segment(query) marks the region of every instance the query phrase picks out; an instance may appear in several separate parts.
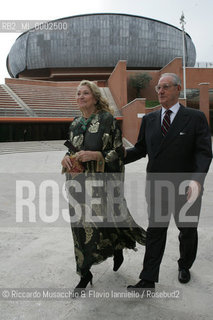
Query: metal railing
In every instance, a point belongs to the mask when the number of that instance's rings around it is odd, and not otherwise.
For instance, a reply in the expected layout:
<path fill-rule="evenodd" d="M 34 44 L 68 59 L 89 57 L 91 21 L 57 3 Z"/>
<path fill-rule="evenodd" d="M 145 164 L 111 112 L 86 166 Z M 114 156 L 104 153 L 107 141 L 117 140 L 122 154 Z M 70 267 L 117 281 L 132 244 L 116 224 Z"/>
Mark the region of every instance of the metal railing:
<path fill-rule="evenodd" d="M 193 67 L 198 68 L 213 68 L 213 62 L 196 62 L 195 66 Z"/>

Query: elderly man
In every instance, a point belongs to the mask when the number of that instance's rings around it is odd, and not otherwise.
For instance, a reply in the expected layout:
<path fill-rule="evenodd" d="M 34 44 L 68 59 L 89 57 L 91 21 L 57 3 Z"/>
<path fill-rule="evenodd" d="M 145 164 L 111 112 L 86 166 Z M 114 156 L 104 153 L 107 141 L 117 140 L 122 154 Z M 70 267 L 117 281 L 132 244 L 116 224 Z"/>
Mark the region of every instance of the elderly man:
<path fill-rule="evenodd" d="M 181 82 L 178 76 L 172 73 L 166 73 L 161 75 L 158 83 L 156 89 L 161 106 L 161 110 L 156 111 L 146 115 L 143 118 L 137 142 L 134 147 L 126 150 L 126 154 L 125 163 L 130 163 L 148 155 L 147 176 L 147 180 L 146 197 L 148 206 L 149 220 L 149 225 L 147 231 L 147 236 L 145 256 L 142 270 L 139 277 L 141 280 L 135 285 L 129 286 L 128 290 L 140 291 L 146 288 L 155 288 L 155 282 L 158 282 L 160 266 L 164 252 L 166 241 L 166 237 L 171 213 L 173 213 L 176 224 L 180 232 L 179 239 L 180 257 L 178 261 L 178 278 L 181 283 L 187 283 L 190 279 L 190 269 L 196 257 L 198 237 L 197 232 L 197 228 L 200 211 L 203 186 L 205 177 L 212 159 L 211 138 L 207 121 L 204 114 L 197 110 L 185 107 L 178 102 L 179 96 L 181 89 Z M 161 186 L 160 192 L 156 192 L 156 180 Z M 185 208 L 189 209 L 185 212 L 182 212 Z M 168 190 L 164 190 L 166 185 Z"/>

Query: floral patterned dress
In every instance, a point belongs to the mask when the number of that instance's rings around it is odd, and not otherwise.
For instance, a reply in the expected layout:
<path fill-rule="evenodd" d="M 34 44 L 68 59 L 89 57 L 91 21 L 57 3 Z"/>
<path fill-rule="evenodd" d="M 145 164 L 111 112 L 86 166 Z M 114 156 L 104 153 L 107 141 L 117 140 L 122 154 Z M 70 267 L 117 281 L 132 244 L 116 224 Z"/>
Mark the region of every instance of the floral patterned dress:
<path fill-rule="evenodd" d="M 67 173 L 66 178 L 68 185 L 67 190 L 72 200 L 69 205 L 74 246 L 77 269 L 77 273 L 81 276 L 86 274 L 93 264 L 97 264 L 114 255 L 114 251 L 125 248 L 135 249 L 137 242 L 145 246 L 146 232 L 133 219 L 127 207 L 123 192 L 124 170 L 123 158 L 124 154 L 121 131 L 115 118 L 108 111 L 101 111 L 94 115 L 86 125 L 82 117 L 76 117 L 71 124 L 69 130 L 69 139 L 77 150 L 85 150 L 100 151 L 102 155 L 104 169 L 102 174 L 97 172 L 97 161 L 90 161 L 85 163 L 85 172 L 74 177 Z"/>

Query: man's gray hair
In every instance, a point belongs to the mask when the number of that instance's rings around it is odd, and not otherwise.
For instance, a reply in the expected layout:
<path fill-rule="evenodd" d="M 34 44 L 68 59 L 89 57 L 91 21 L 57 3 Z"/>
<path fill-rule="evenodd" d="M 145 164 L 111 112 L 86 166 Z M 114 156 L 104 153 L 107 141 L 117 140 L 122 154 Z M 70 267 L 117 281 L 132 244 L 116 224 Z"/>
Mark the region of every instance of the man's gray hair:
<path fill-rule="evenodd" d="M 170 78 L 171 76 L 173 80 L 173 84 L 176 85 L 181 85 L 181 81 L 179 77 L 174 73 L 163 73 L 160 77 L 160 79 L 166 77 L 170 76 Z"/>

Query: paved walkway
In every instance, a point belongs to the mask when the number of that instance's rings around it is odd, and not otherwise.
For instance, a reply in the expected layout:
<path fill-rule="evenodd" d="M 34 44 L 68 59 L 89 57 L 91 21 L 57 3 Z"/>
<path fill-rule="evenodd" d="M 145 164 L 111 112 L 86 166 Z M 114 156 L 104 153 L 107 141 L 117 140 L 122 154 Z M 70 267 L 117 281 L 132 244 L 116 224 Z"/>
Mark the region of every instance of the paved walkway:
<path fill-rule="evenodd" d="M 206 181 L 202 212 L 199 227 L 199 247 L 197 259 L 191 271 L 192 278 L 189 284 L 181 285 L 177 279 L 178 239 L 178 232 L 172 220 L 169 229 L 166 250 L 161 267 L 160 280 L 156 288 L 158 296 L 148 299 L 126 297 L 126 285 L 136 283 L 141 269 L 145 248 L 138 245 L 138 252 L 126 250 L 124 263 L 116 274 L 112 269 L 112 258 L 99 265 L 91 267 L 94 277 L 94 284 L 92 288 L 88 286 L 86 298 L 72 299 L 64 297 L 74 288 L 79 278 L 75 271 L 75 264 L 72 239 L 69 223 L 62 219 L 66 205 L 65 201 L 62 196 L 62 187 L 64 180 L 64 176 L 60 174 L 61 167 L 60 162 L 65 152 L 63 141 L 52 142 L 32 142 L 27 149 L 27 143 L 0 144 L 0 232 L 0 311 L 2 320 L 52 320 L 119 319 L 183 320 L 194 319 L 208 320 L 212 319 L 213 309 L 212 299 L 213 293 L 213 235 L 212 231 L 213 221 L 212 209 L 213 201 L 212 196 L 213 192 L 212 165 Z M 129 208 L 134 218 L 139 219 L 135 213 L 135 202 L 141 214 L 141 225 L 146 228 L 146 208 L 143 197 L 143 186 L 139 179 L 145 176 L 146 159 L 142 159 L 126 166 L 126 184 L 130 186 L 126 196 Z M 29 217 L 27 206 L 23 211 L 23 215 L 19 215 L 20 204 L 17 199 L 21 196 L 18 191 L 23 190 L 23 198 L 30 197 L 31 213 Z M 51 213 L 57 205 L 57 196 L 59 200 L 59 214 L 56 221 L 51 222 Z M 45 187 L 45 180 L 51 185 L 50 193 L 54 191 L 54 197 L 48 196 L 48 191 Z M 46 190 L 48 199 L 46 208 L 43 196 Z M 16 222 L 24 215 L 24 222 Z M 21 183 L 25 185 L 26 190 L 20 189 Z M 132 184 L 132 177 L 136 177 Z M 45 208 L 48 212 L 44 215 Z"/>

